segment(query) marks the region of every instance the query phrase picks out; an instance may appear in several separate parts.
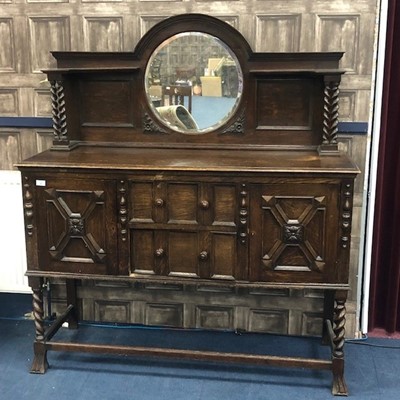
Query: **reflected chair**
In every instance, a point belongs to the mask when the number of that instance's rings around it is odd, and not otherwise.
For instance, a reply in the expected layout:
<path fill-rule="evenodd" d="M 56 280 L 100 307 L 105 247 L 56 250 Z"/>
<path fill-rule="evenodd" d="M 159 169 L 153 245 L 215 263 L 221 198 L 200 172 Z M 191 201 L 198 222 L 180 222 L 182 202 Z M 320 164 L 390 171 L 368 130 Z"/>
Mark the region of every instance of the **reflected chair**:
<path fill-rule="evenodd" d="M 186 85 L 168 85 L 162 87 L 162 106 L 175 105 L 184 105 L 191 114 L 192 110 L 192 86 Z M 187 97 L 187 107 L 185 104 L 185 97 Z"/>
<path fill-rule="evenodd" d="M 192 81 L 196 79 L 196 68 L 191 66 L 192 67 L 178 67 L 175 69 L 176 77 L 176 81 L 183 81 L 187 82 Z"/>

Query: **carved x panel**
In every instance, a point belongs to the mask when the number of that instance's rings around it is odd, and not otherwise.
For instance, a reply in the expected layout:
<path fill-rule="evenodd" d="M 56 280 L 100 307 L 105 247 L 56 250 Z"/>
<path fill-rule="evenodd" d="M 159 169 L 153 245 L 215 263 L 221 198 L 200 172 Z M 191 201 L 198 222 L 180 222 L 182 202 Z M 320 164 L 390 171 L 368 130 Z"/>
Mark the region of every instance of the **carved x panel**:
<path fill-rule="evenodd" d="M 99 209 L 104 208 L 104 191 L 75 192 L 59 191 L 55 189 L 48 189 L 46 192 L 48 196 L 47 203 L 49 250 L 52 258 L 56 260 L 92 263 L 95 262 L 103 263 L 106 256 L 105 250 L 101 247 L 104 240 L 101 235 L 96 234 L 96 221 L 101 220 L 102 214 L 99 215 Z"/>
<path fill-rule="evenodd" d="M 262 199 L 263 219 L 263 263 L 267 268 L 277 271 L 322 271 L 325 264 L 324 259 L 324 226 L 326 206 L 325 196 L 318 197 L 308 196 L 271 196 L 263 195 Z"/>

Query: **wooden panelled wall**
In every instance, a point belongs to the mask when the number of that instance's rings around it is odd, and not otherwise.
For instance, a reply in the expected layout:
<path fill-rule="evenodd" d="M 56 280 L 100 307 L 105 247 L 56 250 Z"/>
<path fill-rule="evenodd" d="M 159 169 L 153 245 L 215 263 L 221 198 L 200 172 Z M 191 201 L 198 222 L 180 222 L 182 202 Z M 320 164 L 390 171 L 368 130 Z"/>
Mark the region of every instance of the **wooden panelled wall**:
<path fill-rule="evenodd" d="M 0 117 L 50 116 L 49 86 L 40 70 L 54 66 L 49 50 L 106 51 L 128 51 L 133 49 L 141 36 L 159 21 L 171 15 L 189 12 L 203 13 L 218 17 L 232 25 L 242 33 L 255 51 L 346 51 L 341 65 L 347 72 L 341 84 L 340 120 L 350 122 L 367 122 L 369 118 L 371 81 L 374 56 L 374 34 L 376 26 L 377 0 L 289 0 L 285 1 L 269 0 L 223 1 L 198 0 L 0 0 Z M 84 317 L 91 320 L 114 320 L 127 322 L 211 328 L 239 329 L 297 334 L 314 334 L 320 330 L 322 303 L 319 293 L 281 290 L 269 291 L 243 291 L 237 292 L 199 287 L 195 289 L 180 286 L 164 287 L 115 287 L 105 284 L 85 285 L 80 288 Z M 11 170 L 14 163 L 49 147 L 52 140 L 52 131 L 44 129 L 21 129 L 0 127 L 0 169 Z M 351 291 L 348 306 L 347 334 L 352 337 L 358 329 L 356 313 L 357 301 L 357 274 L 359 251 L 363 180 L 362 174 L 356 182 L 351 265 Z M 341 134 L 341 145 L 363 169 L 367 145 L 367 136 Z M 62 301 L 62 290 L 56 287 L 55 297 Z"/>

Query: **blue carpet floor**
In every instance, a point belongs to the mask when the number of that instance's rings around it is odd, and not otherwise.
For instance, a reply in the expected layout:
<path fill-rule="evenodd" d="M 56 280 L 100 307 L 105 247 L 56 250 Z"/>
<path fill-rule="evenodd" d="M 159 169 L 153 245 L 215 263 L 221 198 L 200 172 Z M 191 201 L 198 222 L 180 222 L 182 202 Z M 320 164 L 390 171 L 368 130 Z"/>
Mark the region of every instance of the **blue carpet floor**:
<path fill-rule="evenodd" d="M 24 315 L 30 311 L 30 296 L 0 294 L 0 400 L 42 399 L 107 400 L 131 399 L 138 400 L 237 400 L 334 399 L 330 393 L 331 375 L 329 371 L 316 371 L 305 369 L 286 369 L 203 362 L 181 361 L 74 353 L 50 352 L 48 358 L 51 366 L 45 375 L 34 375 L 29 373 L 32 360 L 32 344 L 34 337 L 33 321 L 25 319 Z M 182 348 L 235 351 L 254 353 L 271 353 L 325 358 L 329 353 L 328 348 L 321 346 L 318 339 L 255 334 L 238 335 L 231 332 L 186 331 L 182 330 L 135 327 L 98 326 L 91 324 L 82 324 L 78 330 L 62 329 L 53 340 L 66 338 L 120 344 L 167 346 Z M 351 399 L 364 400 L 398 400 L 400 396 L 400 340 L 388 339 L 367 339 L 366 341 L 346 342 L 346 377 Z"/>
<path fill-rule="evenodd" d="M 228 115 L 231 111 L 237 99 L 236 98 L 220 97 L 198 96 L 193 96 L 192 101 L 192 115 L 197 124 L 200 129 L 205 129 L 210 127 L 217 123 Z"/>

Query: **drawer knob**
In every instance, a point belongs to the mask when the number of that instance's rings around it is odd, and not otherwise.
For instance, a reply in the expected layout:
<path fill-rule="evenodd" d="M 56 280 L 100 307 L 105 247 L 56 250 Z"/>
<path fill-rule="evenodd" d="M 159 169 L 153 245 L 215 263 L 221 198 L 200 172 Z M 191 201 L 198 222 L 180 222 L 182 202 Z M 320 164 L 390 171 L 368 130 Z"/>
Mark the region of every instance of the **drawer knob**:
<path fill-rule="evenodd" d="M 200 203 L 201 208 L 205 210 L 209 208 L 210 205 L 208 201 L 206 200 L 202 200 Z"/>
<path fill-rule="evenodd" d="M 156 250 L 155 253 L 156 257 L 162 257 L 164 254 L 165 253 L 163 248 L 160 248 Z"/>
<path fill-rule="evenodd" d="M 199 255 L 199 259 L 202 261 L 204 261 L 208 259 L 208 255 L 207 251 L 202 251 Z"/>
<path fill-rule="evenodd" d="M 158 207 L 163 207 L 164 203 L 164 200 L 160 198 L 157 198 L 155 201 L 155 205 Z"/>

